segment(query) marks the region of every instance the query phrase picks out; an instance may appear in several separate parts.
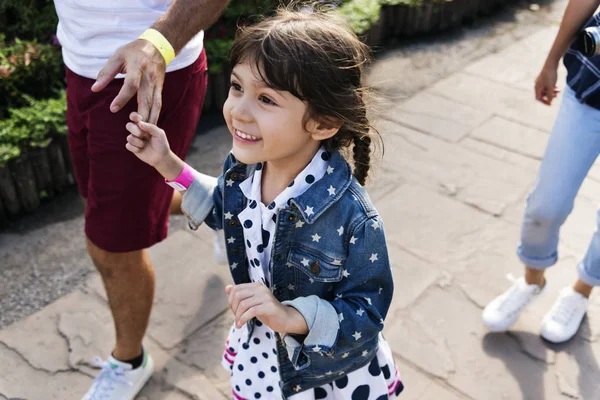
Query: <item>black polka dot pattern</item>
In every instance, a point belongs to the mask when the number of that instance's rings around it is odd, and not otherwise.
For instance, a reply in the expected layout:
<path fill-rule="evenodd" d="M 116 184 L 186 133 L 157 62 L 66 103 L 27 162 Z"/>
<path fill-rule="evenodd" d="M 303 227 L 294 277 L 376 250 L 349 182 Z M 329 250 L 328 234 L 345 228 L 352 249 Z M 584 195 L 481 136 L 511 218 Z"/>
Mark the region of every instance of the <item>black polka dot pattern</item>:
<path fill-rule="evenodd" d="M 343 377 L 335 381 L 335 385 L 340 389 L 344 389 L 348 384 L 348 377 L 346 376 Z"/>
<path fill-rule="evenodd" d="M 239 187 L 246 196 L 247 205 L 245 209 L 233 217 L 242 224 L 244 237 L 242 243 L 246 244 L 247 273 L 251 282 L 259 282 L 269 287 L 271 265 L 272 241 L 278 222 L 277 206 L 290 205 L 323 177 L 327 177 L 334 170 L 329 165 L 331 154 L 321 149 L 306 169 L 302 171 L 274 201 L 264 207 L 261 202 L 259 189 L 264 164 L 257 164 L 254 176 L 241 183 Z M 228 345 L 223 365 L 227 370 L 231 370 L 231 384 L 234 391 L 234 398 L 257 399 L 282 398 L 279 387 L 281 379 L 278 367 L 278 357 L 287 358 L 287 353 L 278 354 L 276 336 L 270 328 L 254 317 L 254 331 L 248 340 L 248 324 L 238 330 L 232 328 L 228 343 L 235 343 L 235 347 Z M 363 367 L 346 374 L 340 373 L 337 366 L 332 363 L 332 375 L 324 378 L 322 386 L 309 389 L 304 393 L 315 399 L 383 400 L 388 398 L 388 390 L 398 392 L 402 390 L 393 362 L 383 362 L 379 355 Z M 279 282 L 277 286 L 287 287 L 290 282 Z M 312 232 L 323 236 L 325 232 Z M 295 400 L 296 396 L 292 395 L 288 399 Z M 395 398 L 392 392 L 389 398 Z"/>
<path fill-rule="evenodd" d="M 369 365 L 368 370 L 371 375 L 375 377 L 380 375 L 381 373 L 381 369 L 378 362 L 377 358 L 375 356 Z"/>
<path fill-rule="evenodd" d="M 351 398 L 353 400 L 367 400 L 369 399 L 370 389 L 369 385 L 359 385 L 353 392 Z"/>
<path fill-rule="evenodd" d="M 391 374 L 389 366 L 387 364 L 381 368 L 382 371 L 386 380 L 390 378 L 391 376 Z"/>
<path fill-rule="evenodd" d="M 324 389 L 320 387 L 318 387 L 314 389 L 314 393 L 315 399 L 326 399 L 327 397 L 327 391 Z"/>

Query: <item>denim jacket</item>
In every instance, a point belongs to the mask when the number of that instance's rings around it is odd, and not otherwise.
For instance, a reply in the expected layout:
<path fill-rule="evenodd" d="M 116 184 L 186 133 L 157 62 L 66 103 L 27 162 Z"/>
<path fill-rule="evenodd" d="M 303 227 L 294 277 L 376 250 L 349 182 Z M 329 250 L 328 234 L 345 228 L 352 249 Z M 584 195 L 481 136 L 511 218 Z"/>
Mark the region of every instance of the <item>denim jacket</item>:
<path fill-rule="evenodd" d="M 565 55 L 563 61 L 568 73 L 567 78 L 567 84 L 575 93 L 577 98 L 580 102 L 600 110 L 600 56 L 596 56 L 589 58 L 585 57 L 579 50 L 579 44 L 576 39 Z M 582 28 L 582 30 L 589 27 L 596 27 L 600 26 L 600 14 L 595 14 Z"/>
<path fill-rule="evenodd" d="M 279 369 L 281 377 L 280 385 L 284 396 L 288 397 L 298 392 L 323 385 L 365 365 L 377 354 L 378 336 L 391 303 L 393 292 L 392 276 L 382 221 L 367 194 L 352 175 L 350 167 L 337 150 L 330 157 L 327 173 L 300 196 L 290 199 L 287 206 L 278 210 L 271 257 L 271 291 L 279 301 L 296 309 L 304 316 L 310 332 L 305 336 L 276 334 Z M 237 216 L 245 207 L 246 199 L 238 185 L 255 171 L 255 166 L 238 163 L 231 153 L 224 164 L 224 173 L 217 179 L 198 173 L 183 197 L 182 207 L 192 229 L 196 229 L 204 222 L 212 228 L 224 230 L 229 267 L 235 284 L 250 283 L 242 228 Z M 254 325 L 254 320 L 249 322 L 250 336 Z"/>

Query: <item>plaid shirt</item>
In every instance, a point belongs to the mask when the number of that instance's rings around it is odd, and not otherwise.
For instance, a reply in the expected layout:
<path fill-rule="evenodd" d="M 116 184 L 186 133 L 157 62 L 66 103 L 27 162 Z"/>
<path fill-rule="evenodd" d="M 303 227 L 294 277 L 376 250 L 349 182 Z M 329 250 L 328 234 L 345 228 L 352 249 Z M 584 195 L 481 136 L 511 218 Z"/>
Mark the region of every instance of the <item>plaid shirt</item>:
<path fill-rule="evenodd" d="M 565 55 L 563 60 L 568 72 L 567 81 L 568 86 L 573 89 L 579 101 L 600 110 L 600 56 L 595 56 L 591 58 L 587 58 L 579 51 L 577 41 L 575 41 Z M 581 30 L 590 27 L 600 27 L 600 14 L 595 14 Z"/>

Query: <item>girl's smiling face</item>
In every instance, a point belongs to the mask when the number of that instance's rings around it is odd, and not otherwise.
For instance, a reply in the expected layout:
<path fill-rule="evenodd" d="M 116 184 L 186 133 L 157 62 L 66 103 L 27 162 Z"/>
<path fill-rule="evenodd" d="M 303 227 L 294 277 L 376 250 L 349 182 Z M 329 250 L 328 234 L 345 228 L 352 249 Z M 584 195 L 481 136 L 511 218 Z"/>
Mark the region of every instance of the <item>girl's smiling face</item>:
<path fill-rule="evenodd" d="M 225 119 L 230 132 L 233 137 L 233 151 L 235 158 L 246 164 L 254 164 L 260 162 L 270 162 L 271 166 L 283 167 L 295 170 L 308 164 L 320 146 L 320 142 L 324 137 L 317 121 L 310 120 L 305 124 L 304 120 L 307 110 L 307 105 L 289 92 L 277 90 L 267 86 L 250 64 L 245 62 L 235 65 L 231 75 L 231 87 L 223 109 Z"/>

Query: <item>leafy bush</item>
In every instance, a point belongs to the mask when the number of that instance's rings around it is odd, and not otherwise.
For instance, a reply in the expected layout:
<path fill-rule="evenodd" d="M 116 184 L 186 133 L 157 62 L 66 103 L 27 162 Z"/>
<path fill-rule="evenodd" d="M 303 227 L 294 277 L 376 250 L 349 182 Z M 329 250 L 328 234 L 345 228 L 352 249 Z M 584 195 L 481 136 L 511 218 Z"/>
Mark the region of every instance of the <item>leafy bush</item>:
<path fill-rule="evenodd" d="M 0 22 L 1 32 L 5 34 L 8 42 L 12 42 L 16 37 L 26 40 L 32 40 L 36 39 L 42 42 L 50 42 L 56 31 L 58 20 L 52 0 L 0 0 Z"/>
<path fill-rule="evenodd" d="M 0 143 L 0 167 L 3 167 L 6 163 L 12 159 L 19 157 L 22 151 L 17 146 L 9 144 L 4 144 Z"/>
<path fill-rule="evenodd" d="M 267 14 L 273 10 L 279 3 L 279 2 L 271 0 L 232 0 L 224 11 L 223 16 L 224 19 L 236 20 L 242 17 Z"/>
<path fill-rule="evenodd" d="M 205 42 L 205 46 L 207 55 L 209 70 L 210 72 L 219 73 L 223 72 L 226 70 L 228 62 L 227 53 L 233 42 L 233 38 L 227 39 L 216 39 L 210 40 Z"/>
<path fill-rule="evenodd" d="M 361 35 L 367 32 L 371 26 L 379 20 L 381 5 L 378 1 L 366 0 L 351 0 L 344 3 L 336 10 L 343 18 L 347 20 L 352 29 L 357 35 Z"/>
<path fill-rule="evenodd" d="M 436 0 L 380 0 L 380 4 L 383 6 L 408 5 L 406 6 L 417 6 L 425 2 L 440 2 Z"/>
<path fill-rule="evenodd" d="M 64 77 L 64 68 L 59 49 L 49 44 L 41 44 L 36 41 L 25 41 L 18 39 L 11 45 L 6 46 L 1 33 L 0 36 L 0 118 L 6 117 L 8 108 L 20 107 L 28 104 L 31 98 L 39 99 L 53 97 L 65 86 Z"/>
<path fill-rule="evenodd" d="M 22 148 L 43 144 L 51 137 L 59 135 L 66 135 L 67 131 L 66 122 L 66 94 L 63 90 L 60 97 L 51 99 L 37 101 L 33 101 L 30 106 L 9 110 L 10 117 L 0 121 L 0 145 L 16 146 Z"/>

